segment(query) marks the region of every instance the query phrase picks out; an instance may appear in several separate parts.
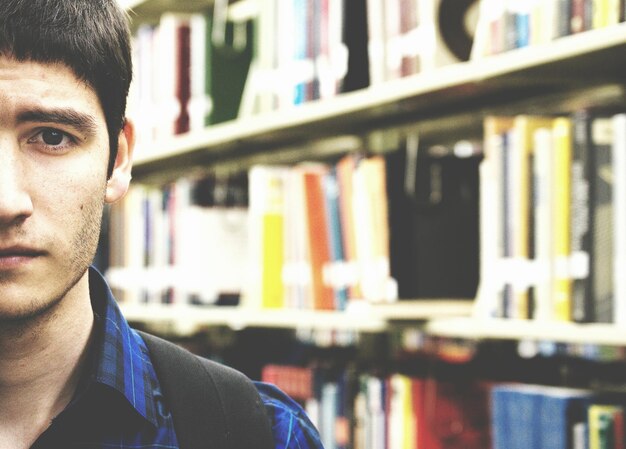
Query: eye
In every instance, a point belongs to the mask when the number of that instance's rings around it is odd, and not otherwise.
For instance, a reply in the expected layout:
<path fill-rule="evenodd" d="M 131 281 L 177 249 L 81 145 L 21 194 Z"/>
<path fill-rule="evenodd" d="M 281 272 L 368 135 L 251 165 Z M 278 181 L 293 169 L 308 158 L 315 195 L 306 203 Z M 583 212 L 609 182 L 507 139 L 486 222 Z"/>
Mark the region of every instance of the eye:
<path fill-rule="evenodd" d="M 64 136 L 65 137 L 64 133 L 57 130 L 52 129 L 48 129 L 41 132 L 41 138 L 43 142 L 47 145 L 56 146 L 60 145 L 63 141 Z"/>
<path fill-rule="evenodd" d="M 73 136 L 65 132 L 55 128 L 41 128 L 27 140 L 29 144 L 37 146 L 41 150 L 59 153 L 70 149 L 78 141 Z"/>

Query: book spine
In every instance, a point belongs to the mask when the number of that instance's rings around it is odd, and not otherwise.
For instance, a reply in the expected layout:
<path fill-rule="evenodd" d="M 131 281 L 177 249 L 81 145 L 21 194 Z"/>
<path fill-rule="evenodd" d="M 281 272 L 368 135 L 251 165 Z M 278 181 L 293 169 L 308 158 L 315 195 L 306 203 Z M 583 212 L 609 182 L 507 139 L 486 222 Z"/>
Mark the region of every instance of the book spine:
<path fill-rule="evenodd" d="M 590 114 L 584 110 L 576 113 L 572 116 L 573 132 L 573 150 L 571 170 L 572 185 L 571 194 L 571 205 L 572 209 L 571 222 L 571 240 L 572 262 L 577 265 L 577 275 L 573 278 L 572 293 L 572 319 L 577 322 L 589 322 L 593 320 L 592 294 L 590 264 L 591 246 L 592 242 L 591 233 L 590 187 L 592 172 L 591 167 Z"/>
<path fill-rule="evenodd" d="M 570 29 L 572 34 L 579 33 L 586 30 L 585 26 L 588 24 L 585 18 L 586 8 L 586 4 L 589 0 L 572 0 L 571 9 L 571 14 Z"/>
<path fill-rule="evenodd" d="M 555 319 L 561 321 L 571 321 L 571 295 L 572 283 L 569 268 L 569 260 L 571 252 L 570 243 L 570 222 L 571 210 L 570 206 L 571 190 L 571 175 L 570 177 L 572 138 L 571 122 L 567 117 L 555 118 L 553 128 L 555 143 L 555 167 L 554 185 L 555 203 L 553 235 L 554 239 L 554 293 Z"/>
<path fill-rule="evenodd" d="M 540 320 L 551 320 L 554 314 L 553 299 L 553 291 L 552 236 L 554 204 L 553 193 L 553 142 L 551 128 L 538 128 L 533 134 L 534 148 L 533 173 L 534 211 L 534 260 L 537 274 L 534 289 L 534 309 L 533 318 Z"/>
<path fill-rule="evenodd" d="M 306 200 L 306 217 L 309 232 L 308 243 L 308 248 L 311 266 L 311 274 L 314 309 L 333 310 L 335 306 L 334 293 L 331 287 L 324 280 L 324 268 L 330 262 L 328 229 L 326 223 L 326 211 L 322 181 L 323 173 L 314 168 L 304 172 L 304 181 Z"/>
<path fill-rule="evenodd" d="M 331 261 L 326 270 L 327 278 L 332 286 L 335 294 L 335 310 L 345 310 L 347 302 L 347 291 L 345 278 L 342 274 L 344 270 L 345 262 L 342 243 L 342 233 L 339 206 L 339 187 L 335 170 L 330 170 L 322 179 L 326 203 L 327 214 L 326 215 L 329 239 L 329 249 L 331 256 Z"/>
<path fill-rule="evenodd" d="M 599 117 L 592 120 L 592 133 L 594 164 L 594 173 L 591 203 L 594 207 L 593 216 L 592 271 L 593 280 L 594 322 L 611 322 L 613 318 L 614 285 L 613 276 L 613 182 L 612 177 L 608 174 L 612 173 L 612 144 L 613 126 L 610 118 L 604 117 Z"/>
<path fill-rule="evenodd" d="M 614 288 L 614 323 L 621 325 L 626 324 L 626 279 L 624 279 L 624 270 L 626 266 L 626 114 L 616 114 L 612 119 L 613 134 L 612 143 L 613 190 L 613 204 L 614 260 L 613 270 Z"/>
<path fill-rule="evenodd" d="M 571 22 L 572 8 L 571 0 L 557 0 L 557 5 L 556 9 L 557 11 L 555 19 L 556 21 L 555 25 L 556 33 L 556 37 L 561 37 L 566 36 L 571 34 Z"/>

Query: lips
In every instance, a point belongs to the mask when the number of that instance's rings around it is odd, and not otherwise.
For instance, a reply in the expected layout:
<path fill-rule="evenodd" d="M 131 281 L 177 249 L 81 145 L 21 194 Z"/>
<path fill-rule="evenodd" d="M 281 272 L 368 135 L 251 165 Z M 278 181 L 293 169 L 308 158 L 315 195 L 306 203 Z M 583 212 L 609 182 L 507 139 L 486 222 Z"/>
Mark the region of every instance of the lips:
<path fill-rule="evenodd" d="M 22 246 L 11 246 L 13 247 L 0 248 L 0 257 L 35 257 L 43 255 L 43 251 L 42 251 L 28 247 Z"/>
<path fill-rule="evenodd" d="M 44 251 L 24 246 L 19 246 L 15 246 L 0 248 L 0 270 L 13 269 L 18 268 L 27 264 L 39 257 L 45 255 Z"/>

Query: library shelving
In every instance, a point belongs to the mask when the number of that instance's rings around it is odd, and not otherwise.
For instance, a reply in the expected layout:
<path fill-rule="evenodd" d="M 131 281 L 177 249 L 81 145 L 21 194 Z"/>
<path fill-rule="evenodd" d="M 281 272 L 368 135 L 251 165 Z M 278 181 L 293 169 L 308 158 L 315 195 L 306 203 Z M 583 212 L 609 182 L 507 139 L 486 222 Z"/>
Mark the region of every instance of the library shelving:
<path fill-rule="evenodd" d="M 580 323 L 496 318 L 483 319 L 466 317 L 452 317 L 435 319 L 425 324 L 424 331 L 430 335 L 451 338 L 461 338 L 473 340 L 513 340 L 546 341 L 560 343 L 578 344 L 601 345 L 621 347 L 626 346 L 626 328 L 606 323 Z"/>
<path fill-rule="evenodd" d="M 364 140 L 379 131 L 409 130 L 426 139 L 442 136 L 465 135 L 468 131 L 480 136 L 482 120 L 488 114 L 520 112 L 528 104 L 538 111 L 552 107 L 542 105 L 550 98 L 557 98 L 567 111 L 594 104 L 619 103 L 624 99 L 623 76 L 626 71 L 626 25 L 621 24 L 559 38 L 549 43 L 514 50 L 480 59 L 452 64 L 430 71 L 390 81 L 321 101 L 314 101 L 291 108 L 237 119 L 192 132 L 148 143 L 150 151 L 138 148 L 132 177 L 139 182 L 170 179 L 210 166 L 244 167 L 267 162 L 293 162 L 350 152 L 362 148 Z M 613 326 L 565 324 L 554 325 L 573 337 L 546 330 L 553 325 L 533 321 L 477 320 L 469 317 L 471 304 L 438 300 L 439 308 L 425 312 L 421 307 L 430 307 L 421 301 L 402 301 L 397 304 L 372 307 L 358 323 L 352 319 L 348 325 L 340 313 L 278 312 L 208 309 L 204 312 L 181 307 L 126 305 L 130 317 L 141 321 L 158 320 L 178 320 L 195 323 L 221 322 L 236 328 L 250 326 L 298 327 L 300 323 L 313 322 L 316 326 L 374 330 L 383 329 L 390 322 L 401 320 L 430 321 L 426 329 L 432 333 L 453 337 L 520 338 L 536 334 L 536 338 L 559 338 L 620 345 L 624 340 Z M 206 9 L 212 2 L 204 0 L 182 2 L 169 0 L 129 0 L 121 2 L 135 20 L 152 20 L 164 11 L 188 12 Z M 442 316 L 461 315 L 458 322 L 437 318 Z"/>
<path fill-rule="evenodd" d="M 540 108 L 536 100 L 546 96 L 567 96 L 578 90 L 595 86 L 604 86 L 604 96 L 615 96 L 615 91 L 606 91 L 613 84 L 620 84 L 626 68 L 622 55 L 626 49 L 626 25 L 619 25 L 564 37 L 547 44 L 517 49 L 483 59 L 453 64 L 425 73 L 394 80 L 322 101 L 315 101 L 284 110 L 240 119 L 212 126 L 200 132 L 177 136 L 150 145 L 150 152 L 139 149 L 134 169 L 134 177 L 139 180 L 152 176 L 163 177 L 165 172 L 173 176 L 197 166 L 234 161 L 241 164 L 275 160 L 282 162 L 303 160 L 324 151 L 347 152 L 359 146 L 355 136 L 362 136 L 371 131 L 405 126 L 425 137 L 453 133 L 479 127 L 485 113 L 511 110 L 513 104 L 533 101 L 536 108 Z M 603 101 L 588 95 L 584 95 L 586 101 Z"/>
<path fill-rule="evenodd" d="M 279 309 L 275 310 L 258 310 L 235 306 L 205 306 L 161 304 L 121 304 L 123 312 L 128 320 L 148 327 L 157 326 L 161 329 L 167 329 L 169 333 L 180 336 L 191 335 L 209 326 L 225 326 L 235 330 L 251 327 L 258 328 L 273 328 L 317 330 L 331 330 L 376 333 L 387 330 L 391 322 L 422 322 L 440 318 L 470 316 L 472 303 L 464 300 L 414 300 L 403 301 L 399 304 L 362 304 L 343 312 L 328 311 Z"/>
<path fill-rule="evenodd" d="M 421 448 L 511 448 L 502 416 L 487 411 L 491 399 L 508 408 L 501 394 L 526 399 L 525 392 L 493 386 L 513 380 L 534 396 L 575 402 L 578 392 L 564 387 L 581 387 L 602 405 L 601 390 L 624 391 L 623 369 L 626 327 L 613 323 L 584 323 L 538 319 L 536 303 L 527 308 L 529 319 L 489 317 L 493 308 L 507 309 L 505 294 L 495 299 L 494 291 L 502 287 L 523 290 L 540 282 L 521 278 L 535 276 L 539 266 L 526 253 L 518 259 L 503 252 L 489 273 L 482 272 L 476 299 L 414 298 L 388 302 L 349 301 L 344 310 L 296 310 L 261 307 L 262 301 L 237 306 L 195 305 L 153 289 L 131 291 L 134 301 L 120 304 L 129 321 L 184 341 L 216 334 L 225 341 L 237 334 L 231 351 L 222 353 L 223 359 L 254 366 L 253 375 L 269 364 L 269 379 L 307 405 L 328 447 Z M 571 117 L 579 111 L 608 107 L 612 114 L 624 111 L 626 104 L 626 22 L 556 38 L 551 41 L 451 64 L 331 96 L 257 114 L 243 114 L 234 119 L 176 135 L 139 141 L 132 178 L 148 190 L 210 174 L 231 174 L 260 165 L 296 165 L 301 162 L 332 161 L 365 150 L 366 156 L 383 156 L 388 167 L 401 170 L 410 157 L 409 139 L 417 138 L 430 172 L 419 167 L 435 189 L 441 164 L 427 152 L 436 146 L 449 148 L 458 141 L 474 143 L 482 151 L 470 152 L 473 174 L 485 181 L 477 171 L 477 153 L 487 162 L 486 118 L 502 117 L 511 121 L 520 114 Z M 163 12 L 201 12 L 207 15 L 213 0 L 119 0 L 130 12 L 134 31 L 140 22 L 157 24 Z M 459 248 L 432 262 L 461 278 L 496 254 L 496 244 L 471 267 L 458 263 Z M 404 218 L 416 227 L 416 214 L 429 201 L 415 197 L 388 205 L 396 212 L 407 204 L 414 208 Z M 483 1 L 492 5 L 563 5 L 570 1 Z M 223 241 L 185 240 L 203 255 Z M 459 222 L 452 232 L 465 232 L 473 215 L 449 215 L 446 220 Z M 577 416 L 577 432 L 596 432 L 594 419 Z M 505 190 L 505 156 L 497 160 L 497 189 Z M 387 172 L 388 186 L 402 193 L 402 173 Z M 481 252 L 486 253 L 483 241 L 502 239 L 481 222 Z M 295 370 L 309 383 L 304 393 L 287 380 Z M 245 16 L 264 2 L 237 1 Z M 498 204 L 491 217 L 505 228 L 504 205 Z M 131 273 L 150 265 L 142 255 L 133 259 Z M 555 444 L 534 446 L 519 437 L 518 447 L 590 447 Z M 329 334 L 347 336 L 345 344 L 323 343 Z M 551 435 L 543 426 L 555 421 L 547 418 L 533 427 L 536 434 Z M 133 222 L 128 242 L 142 242 L 138 228 Z M 555 430 L 565 442 L 571 422 Z M 623 409 L 612 411 L 614 422 L 623 424 Z M 424 269 L 428 262 L 413 256 L 410 261 Z M 282 357 L 273 345 L 279 343 L 288 354 Z M 195 266 L 183 266 L 182 271 L 196 275 Z M 192 286 L 183 286 L 183 294 L 192 297 Z M 337 441 L 338 429 L 344 429 L 343 444 Z M 399 162 L 390 155 L 402 153 L 406 159 Z M 410 447 L 401 441 L 423 439 Z M 379 440 L 358 445 L 375 434 Z M 510 198 L 498 190 L 498 202 Z M 548 412 L 535 405 L 535 416 Z M 296 337 L 295 351 L 286 336 Z M 610 398 L 623 404 L 622 394 Z M 551 417 L 566 415 L 563 408 Z M 218 353 L 227 343 L 217 342 Z M 434 221 L 426 225 L 436 227 L 442 223 Z M 553 390 L 546 386 L 557 385 L 563 389 Z M 196 296 L 196 302 L 212 302 Z M 418 436 L 409 429 L 420 427 Z M 427 276 L 437 277 L 431 268 Z"/>

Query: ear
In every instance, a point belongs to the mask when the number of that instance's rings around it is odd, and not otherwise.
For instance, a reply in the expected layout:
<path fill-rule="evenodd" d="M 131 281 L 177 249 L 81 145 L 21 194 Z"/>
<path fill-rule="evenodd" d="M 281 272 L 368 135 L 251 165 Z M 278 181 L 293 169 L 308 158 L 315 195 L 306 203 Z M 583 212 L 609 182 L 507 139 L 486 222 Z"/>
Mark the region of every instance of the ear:
<path fill-rule="evenodd" d="M 131 178 L 132 160 L 132 156 L 134 148 L 135 140 L 134 124 L 127 119 L 118 137 L 118 150 L 112 172 L 107 182 L 105 197 L 106 203 L 112 203 L 120 199 L 124 196 L 128 189 Z"/>

